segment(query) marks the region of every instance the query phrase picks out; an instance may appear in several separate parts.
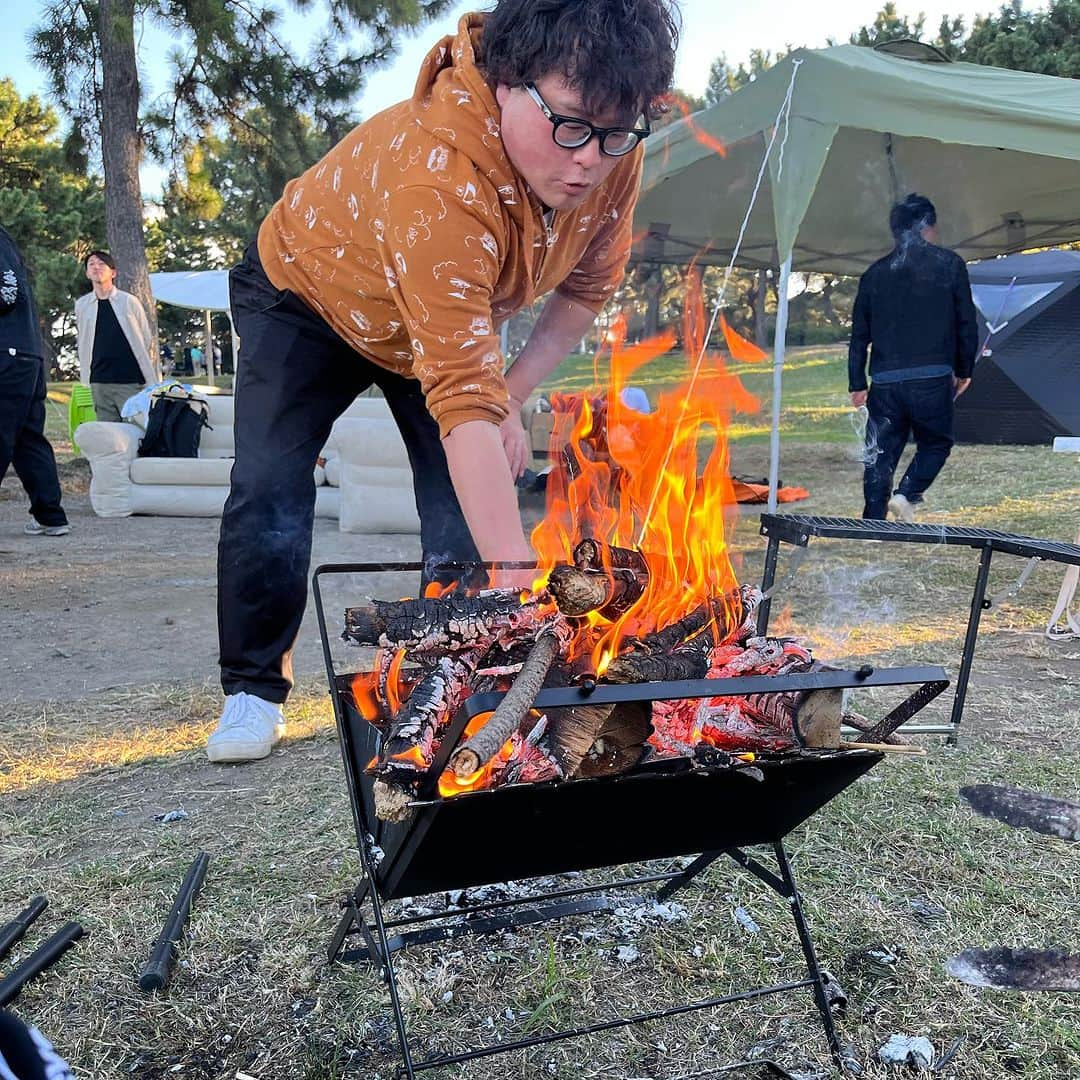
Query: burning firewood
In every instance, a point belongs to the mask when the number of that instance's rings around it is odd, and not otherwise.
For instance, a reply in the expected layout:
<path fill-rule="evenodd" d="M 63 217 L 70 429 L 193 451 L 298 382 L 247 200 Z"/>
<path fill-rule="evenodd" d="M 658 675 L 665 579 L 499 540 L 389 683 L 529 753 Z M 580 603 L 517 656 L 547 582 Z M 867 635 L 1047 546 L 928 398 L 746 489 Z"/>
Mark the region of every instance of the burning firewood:
<path fill-rule="evenodd" d="M 543 684 L 548 671 L 559 651 L 560 639 L 556 633 L 545 631 L 538 637 L 512 686 L 486 724 L 465 743 L 456 750 L 450 761 L 450 766 L 459 780 L 465 780 L 496 755 L 500 749 L 520 726 Z"/>
<path fill-rule="evenodd" d="M 454 593 L 438 598 L 407 599 L 394 602 L 374 601 L 371 607 L 346 608 L 343 639 L 353 644 L 378 646 L 390 649 L 405 648 L 413 659 L 476 648 L 501 640 L 508 643 L 541 628 L 550 615 L 550 606 L 537 598 L 524 602 L 518 590 L 488 590 L 473 596 Z"/>
<path fill-rule="evenodd" d="M 711 599 L 681 619 L 656 632 L 628 642 L 628 649 L 612 660 L 605 673 L 606 680 L 616 683 L 693 679 L 704 678 L 708 669 L 711 652 L 714 646 L 737 636 L 746 636 L 760 600 L 760 593 L 753 586 L 744 586 L 727 597 Z"/>
<path fill-rule="evenodd" d="M 549 576 L 547 587 L 562 613 L 569 616 L 579 616 L 595 610 L 612 622 L 626 612 L 641 598 L 648 584 L 649 574 L 645 560 L 639 551 L 607 545 L 594 539 L 585 539 L 574 548 L 574 566 L 564 565 L 555 567 Z"/>
<path fill-rule="evenodd" d="M 439 731 L 472 691 L 469 682 L 476 660 L 476 653 L 465 653 L 453 658 L 443 657 L 423 675 L 412 690 L 397 716 L 391 722 L 385 735 L 379 762 L 370 769 L 370 773 L 388 782 L 413 780 L 430 766 Z"/>

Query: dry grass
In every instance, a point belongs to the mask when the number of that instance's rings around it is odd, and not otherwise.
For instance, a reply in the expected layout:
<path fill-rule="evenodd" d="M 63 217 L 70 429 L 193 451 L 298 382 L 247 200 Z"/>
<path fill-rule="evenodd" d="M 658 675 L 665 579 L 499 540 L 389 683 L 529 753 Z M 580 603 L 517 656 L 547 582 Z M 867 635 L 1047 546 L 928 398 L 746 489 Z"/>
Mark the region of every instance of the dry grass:
<path fill-rule="evenodd" d="M 58 967 L 25 990 L 18 1009 L 51 1035 L 82 1077 L 304 1078 L 385 1077 L 393 1073 L 395 1038 L 381 986 L 369 968 L 326 965 L 324 946 L 359 868 L 339 752 L 324 685 L 301 686 L 290 708 L 291 738 L 267 761 L 237 768 L 210 767 L 199 749 L 218 707 L 211 687 L 165 687 L 8 709 L 0 764 L 0 921 L 42 890 L 52 902 L 32 941 L 68 917 L 79 917 L 90 934 Z M 840 1030 L 874 1080 L 898 1075 L 873 1062 L 875 1051 L 893 1031 L 928 1035 L 940 1052 L 961 1040 L 956 1058 L 936 1075 L 967 1080 L 1076 1080 L 1080 1075 L 1080 1006 L 1074 996 L 1001 994 L 960 985 L 943 972 L 943 961 L 964 947 L 1006 944 L 1078 948 L 1075 846 L 974 817 L 956 795 L 964 783 L 1004 782 L 1070 798 L 1080 797 L 1080 643 L 1050 643 L 1039 635 L 1060 580 L 1060 569 L 1044 567 L 1017 596 L 984 617 L 962 744 L 951 750 L 928 738 L 929 758 L 886 761 L 791 837 L 790 849 L 822 960 L 843 983 L 851 1003 Z M 688 911 L 684 921 L 637 926 L 610 916 L 573 919 L 530 931 L 413 949 L 399 958 L 403 990 L 417 1044 L 434 1048 L 513 1037 L 798 975 L 799 951 L 785 908 L 757 880 L 720 863 L 677 899 Z M 807 635 L 823 659 L 882 663 L 943 663 L 954 673 L 977 561 L 970 551 L 814 541 L 809 558 L 778 606 L 775 624 Z M 436 1072 L 435 1076 L 671 1079 L 701 1072 L 756 1048 L 810 1077 L 828 1064 L 808 995 L 789 995 Z M 931 520 L 981 523 L 1037 535 L 1069 537 L 1077 503 L 1073 462 L 1040 450 L 960 448 L 936 491 Z M 212 852 L 211 867 L 169 995 L 147 999 L 133 982 L 188 862 L 200 848 Z M 784 480 L 811 486 L 815 513 L 850 513 L 858 472 L 843 446 L 787 448 Z M 749 517 L 739 539 L 746 580 L 759 574 L 762 548 Z M 992 592 L 1015 580 L 1022 561 L 995 558 Z M 761 930 L 748 934 L 733 917 L 737 905 L 749 911 Z M 760 448 L 749 447 L 737 471 L 760 470 Z M 631 942 L 641 958 L 621 964 L 615 950 Z M 948 694 L 927 712 L 947 716 Z M 178 808 L 188 817 L 166 824 L 161 816 Z"/>

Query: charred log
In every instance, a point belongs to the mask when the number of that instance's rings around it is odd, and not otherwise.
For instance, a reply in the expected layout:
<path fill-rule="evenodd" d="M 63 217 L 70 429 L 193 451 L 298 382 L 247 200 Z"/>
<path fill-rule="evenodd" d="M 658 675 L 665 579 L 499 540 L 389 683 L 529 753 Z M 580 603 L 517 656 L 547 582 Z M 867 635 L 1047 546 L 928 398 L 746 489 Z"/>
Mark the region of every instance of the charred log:
<path fill-rule="evenodd" d="M 459 780 L 465 780 L 496 755 L 500 749 L 520 726 L 543 684 L 548 671 L 559 651 L 560 645 L 559 637 L 553 632 L 545 631 L 538 637 L 512 686 L 486 724 L 465 743 L 456 750 L 450 760 L 450 766 Z"/>
<path fill-rule="evenodd" d="M 356 645 L 374 645 L 388 649 L 406 648 L 412 658 L 476 648 L 502 640 L 508 643 L 541 628 L 549 617 L 550 607 L 544 609 L 536 599 L 522 604 L 519 590 L 493 590 L 474 596 L 451 594 L 435 599 L 426 598 L 401 600 L 396 602 L 374 601 L 371 607 L 346 608 L 343 639 Z"/>
<path fill-rule="evenodd" d="M 578 768 L 607 724 L 615 706 L 582 704 L 547 711 L 550 727 L 550 744 L 553 755 L 566 776 L 576 776 Z"/>
<path fill-rule="evenodd" d="M 647 570 L 643 576 L 622 568 L 607 572 L 562 565 L 553 569 L 548 578 L 547 586 L 562 614 L 573 617 L 596 611 L 609 620 L 614 620 L 627 611 L 640 599 L 648 583 Z"/>
<path fill-rule="evenodd" d="M 380 820 L 399 823 L 407 820 L 413 811 L 409 804 L 414 796 L 410 791 L 399 786 L 389 784 L 381 780 L 376 780 L 373 785 L 372 792 L 376 815 Z"/>
<path fill-rule="evenodd" d="M 472 665 L 466 661 L 444 657 L 420 679 L 398 714 L 389 724 L 381 749 L 378 761 L 368 772 L 388 783 L 408 783 L 414 781 L 429 768 L 434 751 L 437 733 L 460 703 L 470 692 L 468 680 Z"/>
<path fill-rule="evenodd" d="M 647 702 L 620 703 L 613 710 L 606 723 L 597 734 L 577 770 L 576 775 L 585 778 L 624 773 L 634 767 L 640 760 L 645 748 L 646 741 L 652 732 L 651 710 Z"/>
<path fill-rule="evenodd" d="M 648 567 L 642 554 L 638 550 L 609 545 L 592 537 L 581 541 L 573 550 L 574 565 L 579 569 L 601 571 L 609 569 L 631 570 L 634 574 L 648 577 Z"/>
<path fill-rule="evenodd" d="M 708 671 L 712 640 L 706 635 L 699 635 L 699 638 L 672 649 L 651 648 L 647 650 L 641 649 L 620 655 L 613 659 L 604 674 L 604 679 L 609 682 L 620 684 L 654 681 L 674 681 L 704 678 Z"/>

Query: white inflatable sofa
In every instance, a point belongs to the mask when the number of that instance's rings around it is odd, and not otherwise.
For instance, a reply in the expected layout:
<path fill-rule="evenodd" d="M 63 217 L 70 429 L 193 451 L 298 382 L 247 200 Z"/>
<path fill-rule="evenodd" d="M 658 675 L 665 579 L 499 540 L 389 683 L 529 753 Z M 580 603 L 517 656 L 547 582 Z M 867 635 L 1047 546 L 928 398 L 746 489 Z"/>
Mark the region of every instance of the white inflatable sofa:
<path fill-rule="evenodd" d="M 202 387 L 194 388 L 207 399 L 211 429 L 202 429 L 198 458 L 139 458 L 137 452 L 143 429 L 131 423 L 89 422 L 78 426 L 74 439 L 91 464 L 90 500 L 95 513 L 105 518 L 136 514 L 168 516 L 220 516 L 227 496 L 233 455 L 233 396 Z M 337 519 L 342 532 L 419 534 L 411 474 L 404 443 L 383 397 L 360 396 L 336 422 L 320 457 L 326 462 L 315 467 L 316 516 Z"/>

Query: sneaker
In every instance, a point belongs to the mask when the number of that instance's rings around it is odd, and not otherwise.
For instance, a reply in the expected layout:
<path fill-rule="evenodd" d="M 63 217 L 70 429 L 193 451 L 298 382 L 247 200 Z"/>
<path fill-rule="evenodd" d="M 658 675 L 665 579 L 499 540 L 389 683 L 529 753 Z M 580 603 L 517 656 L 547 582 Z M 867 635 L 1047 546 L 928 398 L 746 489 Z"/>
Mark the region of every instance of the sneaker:
<path fill-rule="evenodd" d="M 226 696 L 223 712 L 216 729 L 209 737 L 206 749 L 210 762 L 242 762 L 266 758 L 284 733 L 285 725 L 281 706 L 244 692 Z"/>
<path fill-rule="evenodd" d="M 40 523 L 35 520 L 25 524 L 24 529 L 24 534 L 32 536 L 62 536 L 71 533 L 71 526 L 67 523 L 61 525 L 47 526 Z"/>
<path fill-rule="evenodd" d="M 890 499 L 888 503 L 888 511 L 901 521 L 905 523 L 914 523 L 915 519 L 915 509 L 913 504 L 902 494 L 897 492 Z"/>

